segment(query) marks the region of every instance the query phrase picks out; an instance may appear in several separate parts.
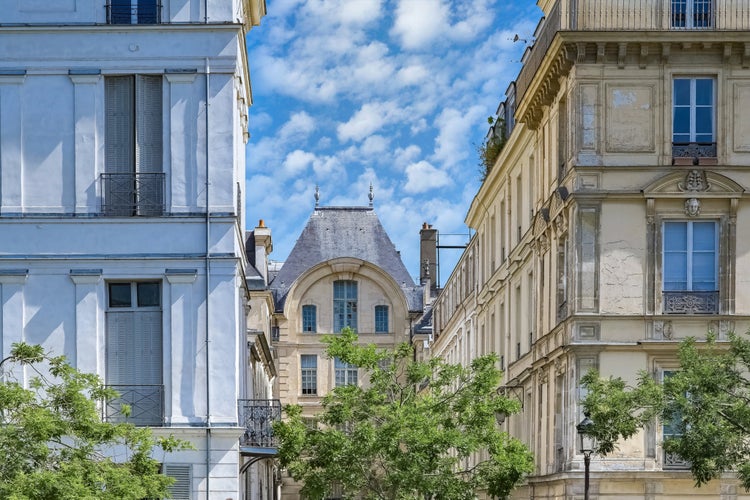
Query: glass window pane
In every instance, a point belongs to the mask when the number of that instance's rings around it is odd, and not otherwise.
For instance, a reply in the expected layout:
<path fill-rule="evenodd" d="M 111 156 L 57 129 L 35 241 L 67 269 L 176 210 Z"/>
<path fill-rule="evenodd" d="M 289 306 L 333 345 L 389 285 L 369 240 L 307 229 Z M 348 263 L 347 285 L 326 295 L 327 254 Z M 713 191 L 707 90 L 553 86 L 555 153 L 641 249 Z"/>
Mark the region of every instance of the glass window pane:
<path fill-rule="evenodd" d="M 696 105 L 704 105 L 713 106 L 713 79 L 696 79 L 696 102 L 695 100 Z"/>
<path fill-rule="evenodd" d="M 691 102 L 690 97 L 690 79 L 683 78 L 679 78 L 674 80 L 674 88 L 673 103 L 676 105 L 690 105 Z"/>
<path fill-rule="evenodd" d="M 131 307 L 131 283 L 109 283 L 109 307 Z"/>
<path fill-rule="evenodd" d="M 690 109 L 687 107 L 677 107 L 674 109 L 673 120 L 673 132 L 675 135 L 680 134 L 685 134 L 689 139 L 690 127 Z M 682 142 L 681 140 L 676 142 Z M 689 142 L 688 140 L 683 142 Z"/>
<path fill-rule="evenodd" d="M 683 222 L 667 222 L 664 226 L 664 247 L 665 251 L 683 251 L 687 250 L 687 223 Z"/>
<path fill-rule="evenodd" d="M 716 239 L 716 222 L 694 222 L 692 227 L 693 233 L 693 250 L 709 250 L 713 251 L 715 249 Z"/>
<path fill-rule="evenodd" d="M 703 107 L 698 107 L 696 110 L 696 122 L 695 126 L 696 134 L 698 134 L 711 137 L 713 130 L 713 111 L 711 108 Z"/>
<path fill-rule="evenodd" d="M 137 283 L 137 299 L 139 307 L 158 307 L 160 304 L 160 283 Z"/>

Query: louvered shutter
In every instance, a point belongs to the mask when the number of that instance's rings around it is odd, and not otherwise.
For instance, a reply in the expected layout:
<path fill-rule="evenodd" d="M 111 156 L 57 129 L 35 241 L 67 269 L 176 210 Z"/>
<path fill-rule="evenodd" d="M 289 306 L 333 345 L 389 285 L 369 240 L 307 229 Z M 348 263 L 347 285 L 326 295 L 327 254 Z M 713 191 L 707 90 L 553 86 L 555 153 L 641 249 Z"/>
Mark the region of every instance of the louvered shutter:
<path fill-rule="evenodd" d="M 108 401 L 106 412 L 107 418 L 116 421 L 121 421 L 125 419 L 121 412 L 122 403 L 132 405 L 132 389 L 129 384 L 133 384 L 133 376 L 135 364 L 135 357 L 130 346 L 132 337 L 134 313 L 125 311 L 115 311 L 107 313 L 106 319 L 107 325 L 106 352 L 106 384 L 114 387 L 120 394 L 120 398 Z"/>
<path fill-rule="evenodd" d="M 162 126 L 162 76 L 138 75 L 136 79 L 136 171 L 139 175 L 138 190 L 138 215 L 160 215 L 164 204 L 163 187 L 163 175 L 152 175 L 163 172 Z"/>
<path fill-rule="evenodd" d="M 174 483 L 170 488 L 171 498 L 174 500 L 191 500 L 192 497 L 191 492 L 192 489 L 191 484 L 192 481 L 191 466 L 183 464 L 163 464 L 163 471 L 164 474 L 175 479 Z"/>
<path fill-rule="evenodd" d="M 135 170 L 134 143 L 134 94 L 133 77 L 127 76 L 107 77 L 105 81 L 105 172 L 111 175 L 105 176 L 104 193 L 104 201 L 105 213 L 112 215 L 131 215 L 134 202 L 134 188 L 132 175 Z"/>

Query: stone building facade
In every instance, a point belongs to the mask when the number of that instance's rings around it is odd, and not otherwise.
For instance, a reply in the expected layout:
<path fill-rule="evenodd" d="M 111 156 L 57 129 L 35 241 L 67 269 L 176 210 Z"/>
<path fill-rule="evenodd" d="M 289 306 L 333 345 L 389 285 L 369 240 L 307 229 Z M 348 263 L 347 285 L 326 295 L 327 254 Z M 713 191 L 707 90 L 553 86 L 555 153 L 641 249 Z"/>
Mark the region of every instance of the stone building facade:
<path fill-rule="evenodd" d="M 435 303 L 433 340 L 429 354 L 464 363 L 479 355 L 496 351 L 506 373 L 500 390 L 522 402 L 522 413 L 505 420 L 507 431 L 525 441 L 536 456 L 535 472 L 514 498 L 577 499 L 583 496 L 583 458 L 576 448 L 576 425 L 581 419 L 579 379 L 589 368 L 633 381 L 639 369 L 661 378 L 677 368 L 676 349 L 681 338 L 701 337 L 711 330 L 724 340 L 728 331 L 746 331 L 750 323 L 750 283 L 741 271 L 749 265 L 750 207 L 745 191 L 750 184 L 750 119 L 745 111 L 750 103 L 750 3 L 745 0 L 575 0 L 538 0 L 544 16 L 523 59 L 524 64 L 499 110 L 509 139 L 473 201 L 465 221 L 476 233 Z M 660 444 L 669 429 L 660 423 L 623 443 L 614 454 L 592 459 L 591 499 L 747 498 L 731 474 L 698 489 L 680 458 L 665 455 Z"/>
<path fill-rule="evenodd" d="M 312 418 L 320 411 L 321 398 L 338 385 L 363 383 L 358 369 L 327 357 L 321 335 L 339 333 L 343 327 L 352 327 L 358 334 L 361 342 L 389 348 L 410 340 L 411 328 L 423 309 L 423 288 L 414 284 L 397 251 L 380 222 L 372 205 L 363 207 L 328 207 L 316 206 L 290 254 L 272 279 L 271 286 L 275 301 L 275 310 L 272 321 L 274 336 L 273 346 L 278 367 L 276 393 L 283 404 L 298 404 L 302 406 L 304 416 Z M 285 475 L 280 497 L 294 499 L 299 498 L 299 487 Z"/>

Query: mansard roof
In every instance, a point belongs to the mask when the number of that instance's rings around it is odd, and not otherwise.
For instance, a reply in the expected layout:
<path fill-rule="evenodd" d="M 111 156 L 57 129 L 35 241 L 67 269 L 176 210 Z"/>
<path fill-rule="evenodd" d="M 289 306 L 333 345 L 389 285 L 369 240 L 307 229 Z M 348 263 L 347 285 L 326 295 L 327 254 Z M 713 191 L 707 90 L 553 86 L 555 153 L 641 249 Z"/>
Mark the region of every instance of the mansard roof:
<path fill-rule="evenodd" d="M 415 285 L 404 264 L 397 249 L 387 234 L 373 208 L 369 207 L 316 207 L 287 259 L 270 285 L 275 295 L 277 310 L 283 310 L 285 299 L 294 282 L 305 272 L 317 265 L 334 259 L 347 257 L 360 259 L 378 267 L 391 276 L 404 292 L 411 311 L 422 311 L 421 288 Z"/>

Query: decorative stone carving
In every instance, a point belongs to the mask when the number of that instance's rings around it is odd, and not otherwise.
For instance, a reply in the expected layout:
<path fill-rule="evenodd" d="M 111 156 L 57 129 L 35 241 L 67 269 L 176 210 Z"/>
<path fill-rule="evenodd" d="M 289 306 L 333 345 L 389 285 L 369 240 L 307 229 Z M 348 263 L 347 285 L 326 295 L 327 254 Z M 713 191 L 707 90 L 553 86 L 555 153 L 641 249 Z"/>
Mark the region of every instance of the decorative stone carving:
<path fill-rule="evenodd" d="M 672 321 L 654 321 L 653 326 L 653 338 L 656 340 L 673 340 L 674 336 Z"/>
<path fill-rule="evenodd" d="M 685 212 L 687 216 L 691 217 L 695 217 L 699 215 L 701 210 L 701 202 L 696 198 L 690 198 L 685 201 L 684 207 L 685 205 Z"/>
<path fill-rule="evenodd" d="M 708 182 L 704 171 L 693 169 L 686 176 L 684 183 L 678 184 L 679 189 L 684 192 L 704 192 L 709 190 L 710 186 Z"/>

